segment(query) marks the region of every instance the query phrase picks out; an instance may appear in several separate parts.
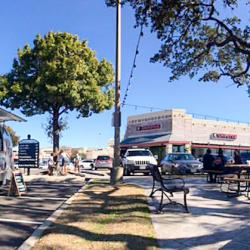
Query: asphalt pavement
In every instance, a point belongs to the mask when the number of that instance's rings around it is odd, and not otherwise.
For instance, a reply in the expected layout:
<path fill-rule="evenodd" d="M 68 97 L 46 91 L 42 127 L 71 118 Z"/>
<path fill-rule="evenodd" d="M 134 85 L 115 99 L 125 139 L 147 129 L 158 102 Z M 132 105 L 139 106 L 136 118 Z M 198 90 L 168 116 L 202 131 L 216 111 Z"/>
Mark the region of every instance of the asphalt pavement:
<path fill-rule="evenodd" d="M 52 176 L 27 176 L 25 179 L 27 186 L 27 193 L 19 197 L 11 197 L 7 196 L 7 190 L 0 193 L 0 230 L 1 234 L 0 241 L 0 250 L 15 249 L 21 245 L 33 232 L 40 225 L 65 201 L 81 188 L 84 184 L 84 177 L 77 177 L 72 175 L 67 177 L 61 176 L 56 177 Z"/>

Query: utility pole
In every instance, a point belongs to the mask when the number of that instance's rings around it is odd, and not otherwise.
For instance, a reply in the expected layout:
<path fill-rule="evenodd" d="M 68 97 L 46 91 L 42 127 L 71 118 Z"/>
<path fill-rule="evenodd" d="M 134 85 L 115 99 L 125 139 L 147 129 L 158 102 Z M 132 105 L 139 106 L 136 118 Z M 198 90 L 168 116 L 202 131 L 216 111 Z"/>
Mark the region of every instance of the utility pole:
<path fill-rule="evenodd" d="M 121 73 L 121 0 L 117 0 L 116 9 L 116 66 L 115 87 L 115 110 L 113 119 L 115 131 L 114 132 L 114 155 L 113 168 L 111 174 L 111 184 L 114 185 L 117 183 L 122 181 L 123 173 L 123 169 L 120 165 L 120 131 L 121 121 L 120 100 L 120 95 Z"/>

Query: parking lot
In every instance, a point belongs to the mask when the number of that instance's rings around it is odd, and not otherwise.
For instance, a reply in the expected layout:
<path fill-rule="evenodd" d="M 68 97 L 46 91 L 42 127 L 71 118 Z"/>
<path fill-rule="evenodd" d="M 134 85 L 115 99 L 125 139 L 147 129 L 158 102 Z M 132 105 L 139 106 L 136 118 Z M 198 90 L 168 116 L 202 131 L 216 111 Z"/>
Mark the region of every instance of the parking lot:
<path fill-rule="evenodd" d="M 27 183 L 27 188 L 28 190 L 27 194 L 20 197 L 8 197 L 6 192 L 2 192 L 0 196 L 0 229 L 1 233 L 0 242 L 1 249 L 15 249 L 21 245 L 43 221 L 47 218 L 66 200 L 81 188 L 84 184 L 84 179 L 79 177 L 77 178 L 73 177 L 60 177 L 56 178 L 56 181 L 51 178 L 50 181 L 45 181 L 41 178 L 37 178 Z"/>

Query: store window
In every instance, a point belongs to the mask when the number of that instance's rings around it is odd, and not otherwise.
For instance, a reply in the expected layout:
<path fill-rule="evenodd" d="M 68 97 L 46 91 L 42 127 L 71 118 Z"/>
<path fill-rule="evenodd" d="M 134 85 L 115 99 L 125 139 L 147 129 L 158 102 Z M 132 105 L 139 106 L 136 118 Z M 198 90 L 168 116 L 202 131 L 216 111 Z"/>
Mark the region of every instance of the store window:
<path fill-rule="evenodd" d="M 224 155 L 229 156 L 231 156 L 232 158 L 234 151 L 234 150 L 229 149 L 225 149 L 224 151 Z"/>
<path fill-rule="evenodd" d="M 165 146 L 158 146 L 160 147 L 156 146 L 158 147 L 150 147 L 150 151 L 151 151 L 153 155 L 157 155 L 158 157 L 157 161 L 158 161 L 159 164 L 163 158 L 164 158 L 166 154 L 165 153 Z"/>
<path fill-rule="evenodd" d="M 172 150 L 173 153 L 180 152 L 185 152 L 185 145 L 173 145 Z"/>
<path fill-rule="evenodd" d="M 204 154 L 205 154 L 207 149 L 205 148 L 192 148 L 192 152 L 191 150 L 193 156 L 196 158 L 202 158 Z"/>

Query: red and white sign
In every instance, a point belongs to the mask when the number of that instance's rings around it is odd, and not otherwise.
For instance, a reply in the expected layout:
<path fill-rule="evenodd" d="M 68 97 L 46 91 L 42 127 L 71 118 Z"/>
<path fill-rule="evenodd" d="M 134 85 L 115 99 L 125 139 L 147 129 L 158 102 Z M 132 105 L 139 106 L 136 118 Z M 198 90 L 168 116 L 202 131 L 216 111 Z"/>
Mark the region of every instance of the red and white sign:
<path fill-rule="evenodd" d="M 150 125 L 137 126 L 136 128 L 136 131 L 142 131 L 153 130 L 160 129 L 161 128 L 161 124 L 152 124 Z"/>
<path fill-rule="evenodd" d="M 235 134 L 228 134 L 218 133 L 214 133 L 211 135 L 211 139 L 220 140 L 235 140 L 237 139 L 237 135 Z"/>

